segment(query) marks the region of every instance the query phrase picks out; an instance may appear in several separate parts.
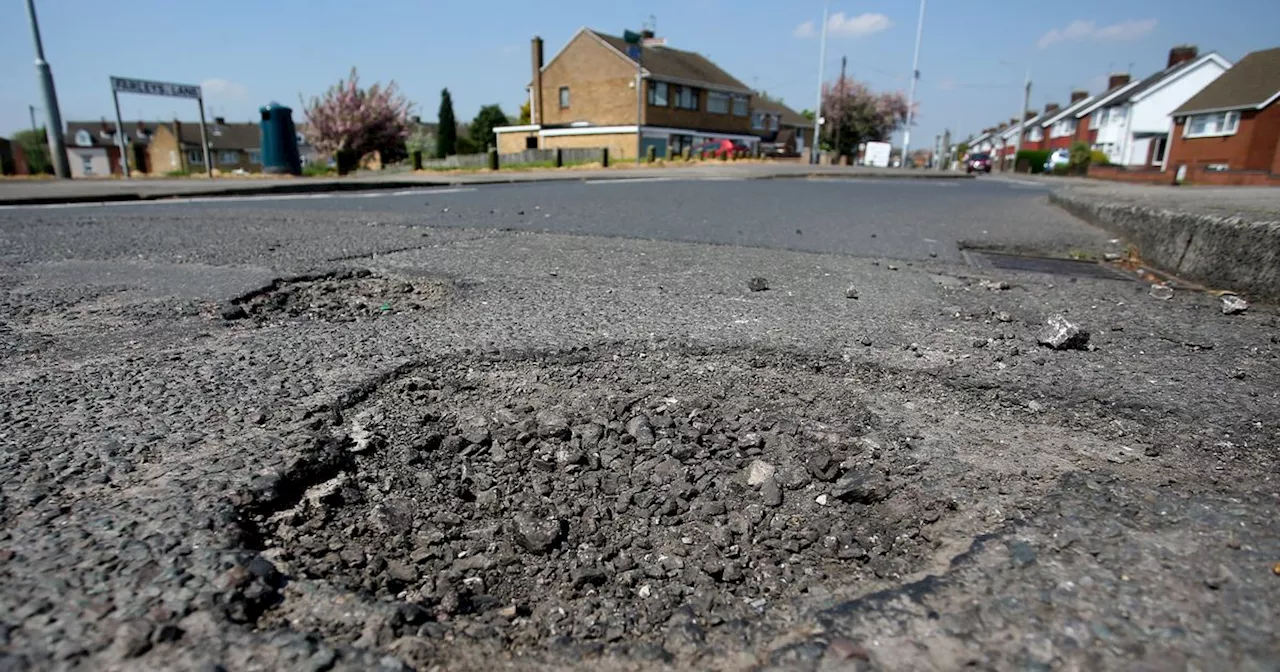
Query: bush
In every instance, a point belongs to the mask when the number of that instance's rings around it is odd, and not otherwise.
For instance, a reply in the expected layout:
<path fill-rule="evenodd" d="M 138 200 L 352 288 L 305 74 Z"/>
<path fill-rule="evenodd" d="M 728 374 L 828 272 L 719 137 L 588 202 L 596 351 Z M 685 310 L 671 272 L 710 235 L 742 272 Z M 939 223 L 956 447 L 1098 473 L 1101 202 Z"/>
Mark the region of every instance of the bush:
<path fill-rule="evenodd" d="M 333 169 L 325 163 L 313 163 L 307 165 L 302 168 L 302 175 L 309 177 L 321 177 L 329 175 L 333 173 Z"/>
<path fill-rule="evenodd" d="M 1063 164 L 1059 163 L 1054 166 L 1053 170 L 1053 174 L 1057 176 L 1065 176 L 1071 173 L 1071 167 L 1067 164 Z"/>
<path fill-rule="evenodd" d="M 1092 160 L 1092 151 L 1088 144 L 1083 142 L 1076 142 L 1070 147 L 1068 167 L 1071 173 L 1081 175 L 1086 172 Z"/>
<path fill-rule="evenodd" d="M 172 170 L 165 173 L 165 177 L 187 177 L 191 174 L 186 170 L 179 169 L 177 170 Z"/>
<path fill-rule="evenodd" d="M 1102 166 L 1111 165 L 1107 154 L 1100 150 L 1091 150 L 1090 157 L 1090 165 L 1100 165 Z"/>
<path fill-rule="evenodd" d="M 1016 156 L 1016 164 L 1020 166 L 1027 163 L 1031 173 L 1036 174 L 1042 173 L 1044 165 L 1052 153 L 1050 150 L 1020 150 Z"/>

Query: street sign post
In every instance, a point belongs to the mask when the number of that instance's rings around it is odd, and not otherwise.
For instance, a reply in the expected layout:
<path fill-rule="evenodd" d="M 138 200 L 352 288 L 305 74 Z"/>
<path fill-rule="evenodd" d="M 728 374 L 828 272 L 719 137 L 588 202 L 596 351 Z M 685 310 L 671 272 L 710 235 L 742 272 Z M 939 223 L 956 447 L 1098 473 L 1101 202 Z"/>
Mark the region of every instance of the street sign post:
<path fill-rule="evenodd" d="M 645 97 L 643 90 L 643 84 L 642 47 L 643 35 L 629 30 L 624 30 L 624 42 L 628 45 L 627 50 L 628 56 L 634 60 L 636 65 L 635 87 L 637 100 L 636 125 L 636 163 L 640 165 L 643 142 L 643 108 Z"/>
<path fill-rule="evenodd" d="M 127 153 L 128 149 L 118 99 L 119 93 L 127 93 L 196 99 L 199 109 L 202 151 L 207 174 L 212 179 L 213 169 L 210 155 L 201 87 L 194 85 L 127 78 L 111 76 L 110 80 L 117 123 L 117 138 L 120 148 L 122 169 L 125 177 L 130 177 L 129 163 Z M 178 138 L 179 146 L 182 139 Z"/>

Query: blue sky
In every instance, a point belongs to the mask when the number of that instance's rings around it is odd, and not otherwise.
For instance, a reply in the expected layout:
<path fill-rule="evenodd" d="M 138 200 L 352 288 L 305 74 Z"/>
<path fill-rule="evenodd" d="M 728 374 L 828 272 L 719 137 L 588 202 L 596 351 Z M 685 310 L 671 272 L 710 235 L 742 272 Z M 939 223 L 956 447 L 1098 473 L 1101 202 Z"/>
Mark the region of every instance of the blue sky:
<path fill-rule="evenodd" d="M 442 87 L 450 88 L 459 118 L 470 119 L 482 104 L 498 103 L 510 114 L 516 114 L 529 78 L 528 43 L 534 33 L 546 39 L 548 60 L 582 25 L 617 34 L 656 16 L 657 32 L 675 47 L 701 51 L 744 82 L 779 96 L 796 109 L 814 106 L 822 0 L 571 0 L 482 2 L 306 0 L 183 2 L 152 0 L 37 0 L 47 58 L 53 67 L 64 119 L 79 120 L 113 116 L 107 81 L 110 75 L 204 84 L 210 113 L 240 121 L 254 120 L 257 107 L 273 100 L 298 108 L 298 96 L 319 93 L 355 65 L 366 82 L 396 80 L 424 118 L 435 119 Z M 1233 61 L 1252 50 L 1280 45 L 1280 3 L 1273 0 L 1078 0 L 1068 3 L 1008 2 L 993 0 L 933 0 L 928 7 L 920 66 L 919 115 L 912 146 L 931 145 L 935 134 L 948 127 L 962 136 L 1016 114 L 1025 67 L 1033 69 L 1032 108 L 1066 100 L 1073 86 L 1097 92 L 1112 69 L 1143 76 L 1163 67 L 1170 46 L 1185 42 L 1218 52 Z M 915 0 L 834 0 L 826 72 L 834 78 L 842 55 L 849 57 L 849 73 L 878 89 L 907 90 L 919 3 Z M 41 105 L 23 1 L 0 2 L 0 135 L 29 126 L 28 104 Z M 193 101 L 126 95 L 121 102 L 125 118 L 194 119 Z"/>

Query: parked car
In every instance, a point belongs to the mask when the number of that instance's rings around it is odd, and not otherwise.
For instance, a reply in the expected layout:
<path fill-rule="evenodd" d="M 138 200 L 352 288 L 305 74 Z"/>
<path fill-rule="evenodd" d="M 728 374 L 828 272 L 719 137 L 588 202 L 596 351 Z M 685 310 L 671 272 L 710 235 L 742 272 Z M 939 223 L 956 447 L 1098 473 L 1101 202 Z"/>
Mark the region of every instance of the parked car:
<path fill-rule="evenodd" d="M 970 155 L 966 160 L 966 172 L 969 173 L 979 172 L 990 173 L 992 169 L 992 162 L 989 154 L 985 153 L 975 153 Z"/>
<path fill-rule="evenodd" d="M 1070 160 L 1070 153 L 1068 149 L 1061 148 L 1052 152 L 1046 161 L 1043 167 L 1045 173 L 1053 173 L 1056 166 L 1069 164 Z"/>
<path fill-rule="evenodd" d="M 720 158 L 725 155 L 733 156 L 735 152 L 742 152 L 750 155 L 750 148 L 744 143 L 724 139 L 693 146 L 690 151 L 694 157 L 701 156 L 704 151 L 708 158 Z"/>

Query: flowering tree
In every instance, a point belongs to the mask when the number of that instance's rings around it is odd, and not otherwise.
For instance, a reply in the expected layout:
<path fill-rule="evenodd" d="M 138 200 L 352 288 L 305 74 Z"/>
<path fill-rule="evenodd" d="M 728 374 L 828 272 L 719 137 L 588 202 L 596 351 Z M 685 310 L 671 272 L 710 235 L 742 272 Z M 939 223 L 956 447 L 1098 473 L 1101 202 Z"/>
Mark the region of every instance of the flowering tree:
<path fill-rule="evenodd" d="M 822 112 L 825 119 L 824 129 L 825 139 L 841 156 L 854 154 L 859 143 L 885 140 L 906 122 L 908 107 L 904 96 L 899 92 L 874 93 L 864 84 L 848 77 L 841 81 L 829 82 L 823 85 L 822 101 Z"/>
<path fill-rule="evenodd" d="M 339 81 L 322 95 L 302 104 L 308 125 L 305 132 L 309 142 L 320 152 L 335 155 L 342 153 L 358 158 L 378 150 L 385 162 L 403 157 L 405 141 L 410 131 L 409 113 L 412 106 L 399 92 L 394 80 L 384 87 L 377 83 L 366 89 L 360 87 L 357 71 L 353 66 L 348 79 Z"/>

